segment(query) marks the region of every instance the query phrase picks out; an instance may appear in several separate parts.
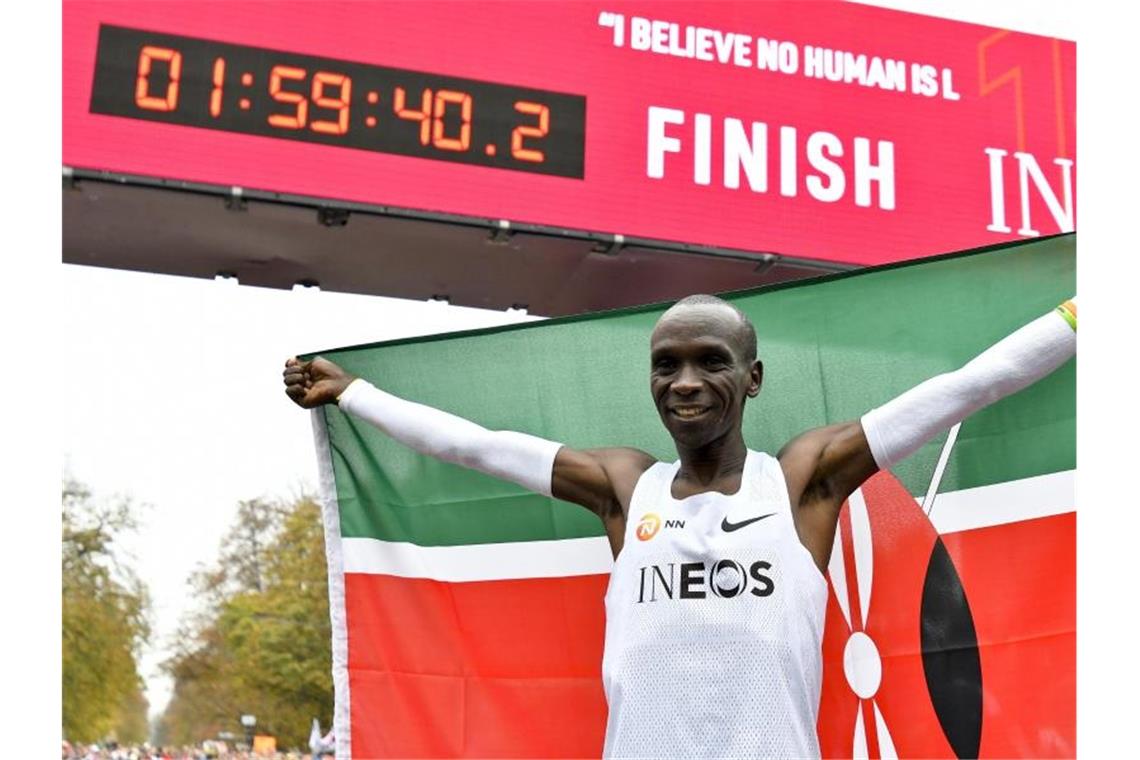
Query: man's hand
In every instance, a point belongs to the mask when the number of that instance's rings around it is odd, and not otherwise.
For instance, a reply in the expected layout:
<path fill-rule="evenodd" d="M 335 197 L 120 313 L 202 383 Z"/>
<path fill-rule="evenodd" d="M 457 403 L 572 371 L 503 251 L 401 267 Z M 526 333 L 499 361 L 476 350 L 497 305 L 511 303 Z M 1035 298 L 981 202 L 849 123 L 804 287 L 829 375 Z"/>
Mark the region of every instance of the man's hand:
<path fill-rule="evenodd" d="M 302 362 L 295 358 L 288 359 L 285 364 L 284 374 L 285 391 L 289 398 L 303 408 L 309 409 L 330 403 L 336 403 L 339 396 L 355 378 L 332 362 L 319 357 L 309 362 Z"/>

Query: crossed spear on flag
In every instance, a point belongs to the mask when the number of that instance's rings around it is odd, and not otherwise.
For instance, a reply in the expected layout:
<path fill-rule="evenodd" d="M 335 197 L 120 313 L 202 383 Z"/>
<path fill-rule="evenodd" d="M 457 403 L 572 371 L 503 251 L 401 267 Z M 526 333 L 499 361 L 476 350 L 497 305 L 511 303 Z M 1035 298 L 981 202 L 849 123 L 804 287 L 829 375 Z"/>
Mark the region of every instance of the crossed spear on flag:
<path fill-rule="evenodd" d="M 884 716 L 875 698 L 882 682 L 883 668 L 878 646 L 867 633 L 866 625 L 869 614 L 873 572 L 872 531 L 863 489 L 859 488 L 849 497 L 847 513 L 841 515 L 839 531 L 829 566 L 829 573 L 839 606 L 850 633 L 844 652 L 843 670 L 848 684 L 861 702 L 856 713 L 851 749 L 854 758 L 898 758 L 898 752 Z M 960 422 L 950 429 L 939 456 L 929 485 L 919 507 L 929 520 L 938 491 L 961 426 Z"/>

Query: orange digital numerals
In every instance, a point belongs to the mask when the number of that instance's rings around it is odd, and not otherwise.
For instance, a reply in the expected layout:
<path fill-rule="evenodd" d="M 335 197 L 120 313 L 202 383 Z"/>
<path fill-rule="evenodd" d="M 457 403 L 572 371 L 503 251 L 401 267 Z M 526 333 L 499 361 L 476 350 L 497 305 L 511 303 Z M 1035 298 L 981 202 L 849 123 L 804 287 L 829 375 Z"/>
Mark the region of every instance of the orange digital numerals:
<path fill-rule="evenodd" d="M 177 106 L 182 63 L 182 54 L 173 49 L 147 45 L 142 48 L 138 61 L 135 100 L 136 104 L 141 108 L 148 110 L 167 112 L 173 111 Z M 169 79 L 164 97 L 150 96 L 149 79 L 154 59 L 169 63 Z"/>
<path fill-rule="evenodd" d="M 308 102 L 303 94 L 282 89 L 284 80 L 303 81 L 306 76 L 305 70 L 293 67 L 278 65 L 271 70 L 269 85 L 269 93 L 273 99 L 283 103 L 295 104 L 295 112 L 291 115 L 275 114 L 268 116 L 268 123 L 273 126 L 290 129 L 300 129 L 305 127 L 307 121 L 308 107 Z"/>
<path fill-rule="evenodd" d="M 523 147 L 523 139 L 528 138 L 538 138 L 546 136 L 549 131 L 549 107 L 541 104 L 525 101 L 517 101 L 514 105 L 515 110 L 521 113 L 538 116 L 538 125 L 525 125 L 517 127 L 512 131 L 511 144 L 511 152 L 513 157 L 519 160 L 538 163 L 545 161 L 545 156 L 543 152 L 536 149 Z"/>
<path fill-rule="evenodd" d="M 314 73 L 312 88 L 312 102 L 319 107 L 333 109 L 338 111 L 337 121 L 315 120 L 311 123 L 311 129 L 316 132 L 334 135 L 342 135 L 347 132 L 349 124 L 350 104 L 352 80 L 346 75 L 321 71 Z M 339 96 L 334 98 L 325 95 L 325 85 L 339 86 Z"/>
<path fill-rule="evenodd" d="M 435 95 L 433 111 L 432 144 L 437 148 L 454 151 L 466 151 L 470 145 L 472 110 L 472 99 L 469 94 L 450 90 L 439 90 Z M 443 117 L 448 103 L 455 103 L 460 105 L 461 124 L 458 138 L 448 138 L 444 136 L 444 128 Z"/>

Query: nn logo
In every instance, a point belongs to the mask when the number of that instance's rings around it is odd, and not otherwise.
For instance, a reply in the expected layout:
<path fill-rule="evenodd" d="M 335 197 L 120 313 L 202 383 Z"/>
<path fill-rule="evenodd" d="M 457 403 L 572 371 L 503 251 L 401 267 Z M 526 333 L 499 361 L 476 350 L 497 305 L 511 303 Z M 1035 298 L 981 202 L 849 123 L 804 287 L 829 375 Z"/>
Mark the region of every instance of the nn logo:
<path fill-rule="evenodd" d="M 775 583 L 767 573 L 772 567 L 771 563 L 762 560 L 753 562 L 746 568 L 743 563 L 730 559 L 720 559 L 707 562 L 669 563 L 662 565 L 650 565 L 639 568 L 640 577 L 638 603 L 655 602 L 659 599 L 704 599 L 708 594 L 721 598 L 735 598 L 748 592 L 755 597 L 768 597 L 774 592 Z"/>
<path fill-rule="evenodd" d="M 658 533 L 662 526 L 666 528 L 685 528 L 685 520 L 670 519 L 662 522 L 660 516 L 655 513 L 646 513 L 640 521 L 636 529 L 637 538 L 641 541 L 647 541 L 651 539 Z"/>

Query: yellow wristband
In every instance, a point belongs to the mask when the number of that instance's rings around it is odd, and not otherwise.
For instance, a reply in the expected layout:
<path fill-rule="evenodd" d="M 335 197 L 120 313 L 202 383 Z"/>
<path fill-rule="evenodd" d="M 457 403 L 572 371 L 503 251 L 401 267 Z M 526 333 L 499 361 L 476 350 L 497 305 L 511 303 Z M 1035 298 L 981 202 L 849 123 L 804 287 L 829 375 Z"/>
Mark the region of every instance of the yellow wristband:
<path fill-rule="evenodd" d="M 1075 332 L 1077 329 L 1077 310 L 1075 302 L 1071 300 L 1067 300 L 1057 307 L 1057 311 L 1065 320 Z"/>

